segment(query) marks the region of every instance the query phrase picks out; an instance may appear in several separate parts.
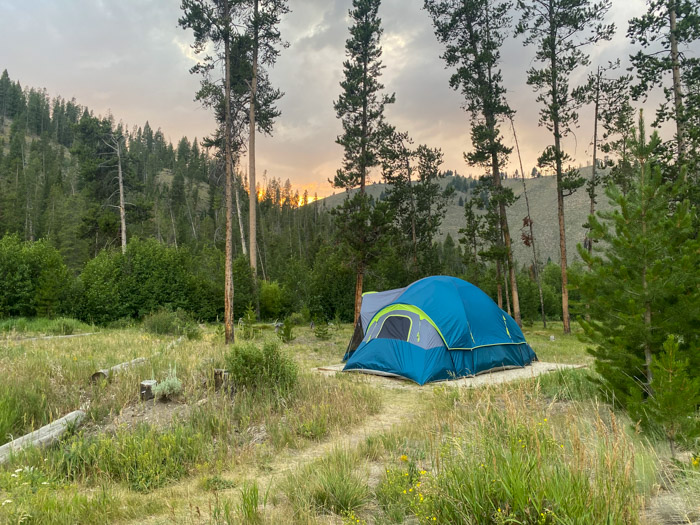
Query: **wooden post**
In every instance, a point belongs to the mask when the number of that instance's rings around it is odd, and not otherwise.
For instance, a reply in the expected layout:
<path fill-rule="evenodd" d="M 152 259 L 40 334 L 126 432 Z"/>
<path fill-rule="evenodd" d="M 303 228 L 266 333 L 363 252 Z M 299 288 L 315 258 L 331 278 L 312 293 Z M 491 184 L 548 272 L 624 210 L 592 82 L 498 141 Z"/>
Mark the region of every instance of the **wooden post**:
<path fill-rule="evenodd" d="M 4 463 L 9 459 L 12 454 L 20 451 L 29 446 L 34 446 L 40 448 L 46 447 L 56 442 L 66 431 L 70 425 L 78 426 L 85 416 L 85 412 L 77 410 L 39 429 L 24 436 L 14 440 L 0 447 L 0 464 Z"/>
<path fill-rule="evenodd" d="M 214 369 L 214 388 L 218 391 L 228 380 L 229 376 L 229 372 L 224 369 Z"/>
<path fill-rule="evenodd" d="M 145 380 L 140 383 L 140 399 L 143 401 L 149 400 L 154 398 L 155 394 L 153 393 L 153 389 L 157 384 L 157 380 Z"/>

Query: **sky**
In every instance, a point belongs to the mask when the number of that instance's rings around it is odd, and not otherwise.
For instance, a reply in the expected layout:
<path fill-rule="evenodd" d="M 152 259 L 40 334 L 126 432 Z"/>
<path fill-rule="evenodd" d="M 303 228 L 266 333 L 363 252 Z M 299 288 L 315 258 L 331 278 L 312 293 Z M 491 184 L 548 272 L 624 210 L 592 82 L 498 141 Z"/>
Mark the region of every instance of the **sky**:
<path fill-rule="evenodd" d="M 130 127 L 148 122 L 175 143 L 183 136 L 200 139 L 214 131 L 213 114 L 193 100 L 200 79 L 188 72 L 196 58 L 191 51 L 192 34 L 178 27 L 180 0 L 0 0 L 0 70 L 7 69 L 11 78 L 28 87 L 46 88 L 50 96 L 73 98 L 99 115 L 110 114 Z M 279 105 L 282 112 L 271 136 L 257 138 L 257 175 L 291 180 L 292 185 L 323 197 L 335 191 L 327 181 L 341 165 L 343 149 L 334 142 L 342 130 L 332 104 L 339 97 L 351 0 L 289 0 L 291 11 L 279 27 L 288 43 L 270 74 L 273 84 L 285 93 Z M 467 166 L 462 155 L 470 147 L 468 114 L 462 109 L 463 98 L 448 86 L 450 74 L 440 57 L 442 50 L 435 37 L 428 14 L 422 8 L 422 0 L 383 0 L 379 13 L 383 27 L 383 82 L 387 92 L 396 94 L 396 103 L 386 108 L 387 121 L 413 137 L 415 143 L 443 149 L 444 167 L 465 175 L 479 175 L 481 170 Z M 516 113 L 516 125 L 526 173 L 535 165 L 537 156 L 553 140 L 546 129 L 539 127 L 536 95 L 525 82 L 526 70 L 533 65 L 534 50 L 522 46 L 522 37 L 509 37 L 502 51 L 502 68 L 509 102 Z M 632 48 L 625 36 L 629 19 L 644 12 L 645 0 L 615 0 L 607 18 L 618 27 L 613 40 L 589 49 L 593 66 L 620 57 L 625 64 Z M 592 109 L 583 108 L 579 128 L 563 144 L 578 165 L 591 161 Z M 573 84 L 583 82 L 586 73 L 583 69 L 573 77 Z M 511 173 L 516 169 L 518 160 L 513 153 L 507 170 Z M 506 141 L 512 144 L 512 134 L 505 128 Z"/>

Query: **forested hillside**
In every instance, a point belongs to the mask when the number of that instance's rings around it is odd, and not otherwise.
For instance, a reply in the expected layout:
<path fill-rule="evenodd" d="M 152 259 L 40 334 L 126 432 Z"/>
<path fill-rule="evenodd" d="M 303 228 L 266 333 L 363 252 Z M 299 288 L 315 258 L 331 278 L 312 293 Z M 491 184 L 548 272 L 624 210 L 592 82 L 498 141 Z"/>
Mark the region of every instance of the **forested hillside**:
<path fill-rule="evenodd" d="M 542 260 L 558 262 L 559 245 L 556 210 L 556 181 L 554 176 L 540 176 L 525 179 L 525 183 L 530 200 L 532 218 L 538 242 L 537 247 Z M 452 186 L 455 190 L 447 206 L 445 218 L 436 238 L 443 243 L 448 234 L 455 240 L 460 238 L 460 229 L 465 227 L 464 203 L 473 196 L 472 188 L 477 182 L 479 178 L 448 174 L 441 182 L 442 187 Z M 520 230 L 527 213 L 523 192 L 523 184 L 520 178 L 511 177 L 503 180 L 504 187 L 509 188 L 517 199 L 507 210 L 508 220 L 514 231 L 513 253 L 519 266 L 532 264 L 532 251 L 520 239 Z M 565 203 L 567 215 L 567 249 L 573 254 L 573 260 L 577 260 L 576 245 L 584 242 L 590 205 L 587 192 L 583 188 L 566 198 Z M 366 191 L 376 199 L 381 199 L 388 188 L 388 184 L 378 183 L 367 186 Z M 346 193 L 339 193 L 320 200 L 330 209 L 342 203 Z M 598 209 L 605 210 L 610 208 L 608 200 L 603 194 L 598 200 Z M 581 177 L 589 180 L 591 171 L 591 166 L 580 168 Z"/>
<path fill-rule="evenodd" d="M 222 162 L 197 139 L 181 138 L 175 146 L 167 141 L 162 131 L 149 123 L 129 128 L 111 115 L 99 117 L 76 101 L 51 96 L 44 90 L 23 87 L 4 71 L 0 80 L 0 229 L 4 234 L 5 254 L 30 252 L 17 249 L 22 242 L 43 241 L 46 250 L 56 250 L 55 265 L 65 265 L 69 277 L 53 291 L 34 290 L 26 301 L 5 300 L 4 314 L 33 315 L 41 311 L 39 295 L 55 295 L 50 311 L 69 313 L 90 321 L 107 322 L 124 317 L 137 317 L 163 305 L 186 308 L 202 319 L 214 319 L 222 313 L 225 219 Z M 236 178 L 237 203 L 241 215 L 235 214 L 234 243 L 235 317 L 241 317 L 247 306 L 261 300 L 262 316 L 275 318 L 282 313 L 306 309 L 311 317 L 351 318 L 353 277 L 345 250 L 336 242 L 335 225 L 330 209 L 342 203 L 340 195 L 318 200 L 273 177 L 258 183 L 258 276 L 263 284 L 257 290 L 242 248 L 248 227 L 248 181 L 239 173 Z M 367 276 L 368 290 L 403 286 L 415 278 L 434 273 L 462 275 L 465 269 L 459 238 L 465 215 L 460 203 L 469 196 L 464 185 L 477 182 L 446 175 L 440 181 L 441 188 L 453 188 L 443 223 L 429 240 L 421 268 L 408 268 L 409 248 L 399 234 L 389 232 L 381 245 L 381 255 Z M 118 174 L 120 161 L 112 146 L 116 141 L 124 145 L 121 156 L 128 249 L 125 255 L 118 253 L 121 237 Z M 553 210 L 546 178 L 528 180 L 541 211 Z M 534 216 L 543 238 L 555 235 L 547 215 Z M 149 292 L 129 273 L 140 263 L 139 271 L 150 273 Z M 368 186 L 367 190 L 379 200 L 386 199 L 387 185 Z M 556 317 L 556 278 L 551 283 L 551 314 Z M 527 250 L 515 248 L 523 266 L 531 265 Z M 554 247 L 544 242 L 546 258 L 555 254 Z M 493 279 L 486 277 L 481 286 L 491 291 Z M 517 194 L 520 180 L 507 180 Z M 518 203 L 510 212 L 515 216 L 521 213 Z M 535 315 L 534 298 L 528 313 Z"/>

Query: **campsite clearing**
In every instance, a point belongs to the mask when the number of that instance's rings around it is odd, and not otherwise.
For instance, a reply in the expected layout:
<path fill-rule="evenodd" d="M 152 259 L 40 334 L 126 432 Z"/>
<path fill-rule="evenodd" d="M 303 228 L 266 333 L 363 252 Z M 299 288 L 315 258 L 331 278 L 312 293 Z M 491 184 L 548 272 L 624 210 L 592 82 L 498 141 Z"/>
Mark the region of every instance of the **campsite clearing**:
<path fill-rule="evenodd" d="M 422 387 L 401 380 L 346 373 L 324 376 L 307 371 L 341 358 L 351 334 L 351 326 L 330 327 L 330 341 L 318 340 L 308 328 L 294 327 L 296 338 L 280 349 L 297 363 L 300 371 L 294 391 L 282 401 L 274 394 L 219 390 L 204 386 L 214 368 L 223 367 L 228 350 L 212 326 L 200 338 L 170 345 L 174 338 L 152 336 L 136 329 L 106 330 L 90 337 L 6 343 L 1 349 L 0 374 L 13 379 L 0 386 L 2 404 L 32 417 L 9 420 L 15 436 L 82 406 L 87 422 L 51 450 L 22 452 L 0 471 L 0 522 L 78 523 L 351 523 L 388 523 L 453 523 L 461 521 L 448 504 L 466 496 L 458 488 L 467 485 L 479 490 L 487 509 L 480 523 L 492 523 L 499 509 L 513 519 L 522 519 L 523 507 L 503 491 L 538 495 L 542 512 L 594 523 L 607 511 L 615 523 L 644 523 L 646 506 L 674 504 L 673 516 L 699 517 L 700 484 L 689 459 L 682 483 L 668 481 L 666 451 L 640 440 L 627 420 L 604 403 L 589 380 L 591 369 L 567 369 L 502 384 L 487 384 L 477 388 L 455 388 L 444 382 Z M 546 331 L 526 330 L 526 337 L 544 362 L 589 363 L 582 344 L 556 327 Z M 175 367 L 184 391 L 172 401 L 138 401 L 138 384 L 143 379 L 162 379 Z M 89 382 L 93 371 L 142 356 L 149 360 L 114 376 L 111 381 Z M 259 325 L 256 347 L 275 339 L 272 327 Z M 558 507 L 551 501 L 552 491 L 567 496 L 568 508 Z M 532 375 L 533 368 L 480 375 L 477 379 L 521 372 Z M 530 468 L 526 487 L 519 482 Z M 674 496 L 654 499 L 657 493 Z"/>

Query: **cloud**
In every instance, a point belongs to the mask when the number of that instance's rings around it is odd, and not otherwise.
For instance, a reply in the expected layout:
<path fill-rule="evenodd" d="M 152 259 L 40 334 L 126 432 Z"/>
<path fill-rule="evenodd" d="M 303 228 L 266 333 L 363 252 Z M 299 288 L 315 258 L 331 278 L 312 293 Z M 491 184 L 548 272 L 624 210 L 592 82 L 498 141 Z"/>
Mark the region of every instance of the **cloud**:
<path fill-rule="evenodd" d="M 188 72 L 197 58 L 190 47 L 193 34 L 178 27 L 179 2 L 156 0 L 73 0 L 69 2 L 47 2 L 39 0 L 0 0 L 0 68 L 7 68 L 12 78 L 21 80 L 23 86 L 46 87 L 52 96 L 73 97 L 99 114 L 111 113 L 131 126 L 146 123 L 161 129 L 174 142 L 184 135 L 202 138 L 214 129 L 213 115 L 193 100 L 200 80 Z M 274 136 L 258 139 L 258 171 L 316 191 L 322 195 L 333 191 L 327 181 L 342 162 L 342 148 L 334 142 L 342 130 L 332 105 L 339 95 L 346 41 L 348 35 L 350 0 L 307 0 L 291 3 L 292 12 L 281 22 L 282 35 L 290 44 L 269 74 L 273 84 L 285 92 Z M 400 129 L 409 132 L 416 142 L 444 149 L 445 167 L 476 175 L 478 171 L 465 165 L 462 155 L 470 146 L 468 115 L 462 110 L 463 99 L 448 85 L 450 74 L 440 57 L 442 51 L 421 1 L 384 0 L 379 10 L 383 25 L 383 82 L 388 93 L 396 92 L 396 103 L 387 109 L 387 118 Z M 540 107 L 530 86 L 526 86 L 526 69 L 533 65 L 534 50 L 522 46 L 522 38 L 510 37 L 502 50 L 502 69 L 510 103 L 517 112 L 516 119 L 525 168 L 528 173 L 540 152 L 552 141 L 550 132 L 538 125 Z M 632 50 L 626 38 L 627 20 L 645 10 L 644 0 L 615 1 L 610 14 L 619 27 L 614 40 L 590 49 L 593 65 L 618 57 L 625 58 Z M 590 155 L 591 113 L 585 108 L 577 133 L 565 141 L 566 150 L 584 164 Z M 514 171 L 518 161 L 514 154 L 508 171 Z M 512 143 L 512 133 L 504 127 L 504 138 Z M 581 81 L 585 76 L 583 69 L 574 80 Z"/>

